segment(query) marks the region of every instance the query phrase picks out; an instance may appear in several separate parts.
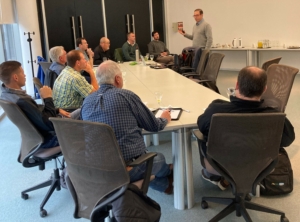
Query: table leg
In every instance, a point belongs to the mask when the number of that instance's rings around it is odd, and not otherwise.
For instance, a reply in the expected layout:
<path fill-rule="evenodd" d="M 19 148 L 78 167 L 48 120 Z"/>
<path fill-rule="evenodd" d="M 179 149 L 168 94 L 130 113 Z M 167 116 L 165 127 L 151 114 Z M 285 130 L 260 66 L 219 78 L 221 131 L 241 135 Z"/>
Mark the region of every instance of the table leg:
<path fill-rule="evenodd" d="M 173 184 L 174 186 L 174 206 L 175 208 L 180 210 L 184 210 L 185 206 L 184 192 L 184 188 L 185 182 L 184 183 L 185 175 L 184 159 L 183 144 L 183 134 L 182 129 L 177 129 L 179 130 L 172 131 L 172 152 L 173 160 L 174 180 Z"/>
<path fill-rule="evenodd" d="M 184 146 L 185 156 L 186 174 L 187 194 L 187 205 L 188 209 L 192 208 L 193 207 L 195 202 L 194 199 L 194 190 L 193 171 L 193 167 L 192 150 L 191 132 L 193 130 L 189 128 L 185 128 L 184 131 Z"/>
<path fill-rule="evenodd" d="M 151 143 L 151 139 L 150 135 L 146 135 L 142 136 L 144 137 L 144 142 L 146 147 L 149 147 Z"/>
<path fill-rule="evenodd" d="M 152 135 L 153 137 L 153 144 L 154 146 L 158 146 L 159 144 L 159 134 L 154 134 Z"/>

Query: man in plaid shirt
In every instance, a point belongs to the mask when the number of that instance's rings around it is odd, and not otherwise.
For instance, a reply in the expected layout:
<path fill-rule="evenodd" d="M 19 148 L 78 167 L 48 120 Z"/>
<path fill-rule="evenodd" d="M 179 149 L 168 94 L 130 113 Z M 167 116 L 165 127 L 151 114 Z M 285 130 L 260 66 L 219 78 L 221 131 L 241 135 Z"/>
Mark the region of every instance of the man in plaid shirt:
<path fill-rule="evenodd" d="M 75 109 L 81 106 L 83 99 L 93 92 L 95 92 L 99 87 L 92 68 L 85 58 L 82 52 L 75 50 L 71 50 L 67 55 L 67 66 L 63 70 L 56 80 L 53 87 L 53 95 L 55 107 L 60 108 L 69 108 L 71 107 Z M 86 72 L 90 74 L 91 84 L 89 84 L 86 80 L 80 73 L 81 70 L 85 70 Z"/>

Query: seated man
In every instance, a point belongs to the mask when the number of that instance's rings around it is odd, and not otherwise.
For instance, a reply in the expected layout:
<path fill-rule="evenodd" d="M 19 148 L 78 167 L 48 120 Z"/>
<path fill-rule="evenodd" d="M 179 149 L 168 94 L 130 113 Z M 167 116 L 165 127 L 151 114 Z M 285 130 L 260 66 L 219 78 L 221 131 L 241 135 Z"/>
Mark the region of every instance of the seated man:
<path fill-rule="evenodd" d="M 93 62 L 94 52 L 90 49 L 92 48 L 88 48 L 88 44 L 85 38 L 77 38 L 76 41 L 76 46 L 77 44 L 76 50 L 78 50 L 82 52 L 87 62 L 88 61 L 90 64 L 92 68 L 93 66 Z"/>
<path fill-rule="evenodd" d="M 102 63 L 103 62 L 103 58 L 106 58 L 106 60 L 114 60 L 114 57 L 110 49 L 110 40 L 108 38 L 104 37 L 103 36 L 100 40 L 100 45 L 97 46 L 94 50 L 94 65 L 98 65 Z"/>
<path fill-rule="evenodd" d="M 55 107 L 60 108 L 79 108 L 82 104 L 84 98 L 99 88 L 92 67 L 87 62 L 84 57 L 83 53 L 77 50 L 73 50 L 67 53 L 67 65 L 55 81 L 53 88 L 53 95 Z M 85 70 L 90 76 L 91 80 L 91 85 L 86 80 L 80 73 L 81 70 Z"/>
<path fill-rule="evenodd" d="M 237 82 L 235 88 L 235 95 L 230 97 L 230 102 L 218 99 L 213 101 L 206 109 L 204 113 L 198 117 L 197 124 L 206 141 L 208 137 L 211 119 L 212 115 L 216 113 L 261 113 L 276 112 L 276 109 L 266 106 L 261 98 L 266 89 L 267 79 L 266 71 L 256 67 L 245 67 L 239 72 Z M 199 148 L 201 163 L 204 168 L 202 171 L 202 177 L 206 180 L 214 184 L 219 186 L 223 191 L 228 185 L 227 181 L 220 177 L 218 172 L 209 164 L 205 157 L 206 153 L 206 144 L 204 141 Z M 295 137 L 294 128 L 286 117 L 280 146 L 285 147 L 290 145 L 294 141 Z M 205 156 L 203 158 L 202 152 Z"/>
<path fill-rule="evenodd" d="M 169 65 L 170 64 L 174 64 L 174 57 L 169 55 L 170 54 L 168 49 L 166 47 L 165 43 L 159 40 L 159 34 L 157 31 L 153 31 L 152 34 L 153 39 L 148 45 L 148 51 L 150 55 L 154 55 L 155 57 L 155 61 L 157 61 L 157 62 Z"/>
<path fill-rule="evenodd" d="M 147 152 L 145 146 L 142 134 L 142 129 L 153 132 L 161 131 L 171 119 L 169 111 L 165 109 L 160 118 L 156 118 L 152 112 L 146 107 L 138 96 L 129 90 L 122 89 L 123 85 L 123 80 L 121 72 L 116 62 L 110 61 L 104 62 L 98 67 L 96 75 L 100 88 L 98 91 L 87 97 L 84 101 L 81 111 L 81 116 L 83 120 L 105 123 L 109 125 L 113 128 L 125 162 L 130 162 L 139 157 Z M 171 194 L 173 190 L 172 181 L 173 183 L 172 165 L 166 164 L 164 156 L 159 152 L 154 159 L 152 174 L 155 175 L 155 179 L 150 182 L 150 187 L 159 191 Z M 142 179 L 145 170 L 146 164 L 141 165 L 143 166 L 134 167 L 129 173 L 132 182 Z"/>
<path fill-rule="evenodd" d="M 0 79 L 3 83 L 1 87 L 2 94 L 1 95 L 1 99 L 9 101 L 13 103 L 17 104 L 30 121 L 37 129 L 41 133 L 44 138 L 44 143 L 40 146 L 43 148 L 51 148 L 57 146 L 59 146 L 57 138 L 54 131 L 54 128 L 51 121 L 49 121 L 49 117 L 57 117 L 58 113 L 66 117 L 70 117 L 69 113 L 61 109 L 56 109 L 53 102 L 52 95 L 52 90 L 47 86 L 43 86 L 40 90 L 40 95 L 43 100 L 45 105 L 38 105 L 21 87 L 25 86 L 26 77 L 20 63 L 16 61 L 8 61 L 4 62 L 0 65 Z"/>
<path fill-rule="evenodd" d="M 66 59 L 66 52 L 62 46 L 54 46 L 56 47 L 52 47 L 49 51 L 49 56 L 52 61 L 52 63 L 49 68 L 49 69 L 53 71 L 58 75 L 59 75 L 64 68 L 67 60 Z"/>
<path fill-rule="evenodd" d="M 139 49 L 138 45 L 135 41 L 135 34 L 133 32 L 129 32 L 127 35 L 127 42 L 124 43 L 122 47 L 123 56 L 123 60 L 126 61 L 136 61 L 136 49 L 140 50 Z M 140 55 L 140 52 L 139 53 Z"/>

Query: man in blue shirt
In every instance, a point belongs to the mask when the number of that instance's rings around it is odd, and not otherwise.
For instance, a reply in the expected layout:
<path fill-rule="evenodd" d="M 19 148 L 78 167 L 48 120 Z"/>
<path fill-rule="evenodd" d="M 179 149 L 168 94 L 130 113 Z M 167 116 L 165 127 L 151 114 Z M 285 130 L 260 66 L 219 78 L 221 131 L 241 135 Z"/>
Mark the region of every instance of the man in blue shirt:
<path fill-rule="evenodd" d="M 67 61 L 66 54 L 67 56 L 66 50 L 65 52 L 64 47 L 60 46 L 54 46 L 56 47 L 52 47 L 49 51 L 49 57 L 51 58 L 52 62 L 52 63 L 49 68 L 49 69 L 53 71 L 58 75 L 59 75 L 64 68 Z"/>
<path fill-rule="evenodd" d="M 105 123 L 109 125 L 113 128 L 125 162 L 129 162 L 139 157 L 147 152 L 142 135 L 142 129 L 152 132 L 156 132 L 163 129 L 171 119 L 169 111 L 165 109 L 160 118 L 156 118 L 152 112 L 148 109 L 137 95 L 128 90 L 122 89 L 123 85 L 123 81 L 121 72 L 117 64 L 110 60 L 100 64 L 97 70 L 96 75 L 97 80 L 100 87 L 96 92 L 86 97 L 82 106 L 81 113 L 82 120 Z M 152 174 L 155 175 L 155 179 L 150 182 L 150 187 L 156 190 L 170 194 L 171 194 L 173 190 L 172 181 L 173 183 L 172 165 L 166 164 L 164 154 L 158 153 L 154 160 Z M 142 179 L 144 173 L 146 169 L 146 163 L 141 166 L 138 166 L 129 171 L 129 174 L 132 182 Z"/>

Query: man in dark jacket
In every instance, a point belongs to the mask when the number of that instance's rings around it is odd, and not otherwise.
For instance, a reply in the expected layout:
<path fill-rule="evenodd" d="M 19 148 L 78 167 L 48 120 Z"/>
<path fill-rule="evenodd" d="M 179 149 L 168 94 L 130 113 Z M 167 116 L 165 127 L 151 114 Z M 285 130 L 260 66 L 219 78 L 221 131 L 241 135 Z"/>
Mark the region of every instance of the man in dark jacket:
<path fill-rule="evenodd" d="M 100 44 L 94 49 L 94 65 L 98 65 L 102 63 L 103 61 L 108 60 L 114 60 L 114 57 L 110 49 L 110 40 L 108 38 L 104 37 L 103 36 L 100 40 Z"/>
<path fill-rule="evenodd" d="M 213 114 L 218 113 L 261 113 L 276 112 L 277 109 L 266 106 L 261 98 L 262 94 L 266 91 L 267 87 L 267 76 L 265 71 L 259 68 L 255 67 L 244 67 L 239 73 L 237 81 L 235 88 L 235 95 L 230 97 L 230 102 L 218 99 L 213 101 L 207 108 L 203 114 L 199 116 L 197 122 L 199 129 L 203 135 L 206 141 L 208 137 L 211 119 Z M 206 143 L 201 143 L 202 152 L 200 149 L 201 162 L 205 169 L 203 169 L 202 173 L 202 177 L 206 180 L 214 184 L 219 186 L 222 190 L 225 189 L 228 184 L 224 181 L 208 162 L 205 157 L 206 153 Z M 294 141 L 295 137 L 294 128 L 290 122 L 286 117 L 284 125 L 284 128 L 281 141 L 281 147 L 287 147 Z M 205 156 L 203 157 L 201 153 Z"/>
<path fill-rule="evenodd" d="M 51 121 L 49 121 L 49 117 L 57 117 L 58 113 L 66 117 L 70 117 L 70 113 L 67 112 L 61 109 L 56 109 L 53 102 L 52 96 L 52 92 L 51 88 L 47 86 L 43 86 L 40 90 L 40 95 L 44 102 L 44 105 L 38 105 L 21 87 L 25 86 L 26 77 L 20 63 L 16 61 L 9 61 L 3 62 L 0 66 L 0 79 L 3 83 L 1 86 L 1 99 L 9 101 L 18 105 L 23 112 L 31 122 L 44 137 L 44 142 L 41 147 L 44 148 L 51 148 L 59 145 L 53 126 Z"/>

